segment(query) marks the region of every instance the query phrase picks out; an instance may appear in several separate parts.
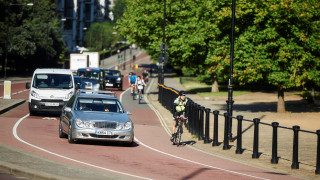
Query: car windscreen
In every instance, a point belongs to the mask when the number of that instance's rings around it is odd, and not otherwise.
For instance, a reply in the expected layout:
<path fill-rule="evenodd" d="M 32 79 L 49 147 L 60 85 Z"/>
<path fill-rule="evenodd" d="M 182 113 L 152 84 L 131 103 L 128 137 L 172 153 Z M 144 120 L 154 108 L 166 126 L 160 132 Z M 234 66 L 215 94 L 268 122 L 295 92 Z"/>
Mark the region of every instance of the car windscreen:
<path fill-rule="evenodd" d="M 97 80 L 99 80 L 99 72 L 97 71 L 89 71 L 81 70 L 77 72 L 77 76 L 81 76 L 79 77 L 83 78 Z"/>
<path fill-rule="evenodd" d="M 120 76 L 120 74 L 121 76 L 120 71 L 106 70 L 105 69 L 105 73 L 106 75 L 115 76 Z"/>
<path fill-rule="evenodd" d="M 81 111 L 95 111 L 110 112 L 114 112 L 123 113 L 124 111 L 119 101 L 115 99 L 94 98 L 93 98 L 78 98 L 77 103 L 75 107 L 76 110 Z"/>
<path fill-rule="evenodd" d="M 52 88 L 65 89 L 69 89 L 73 88 L 72 76 L 68 74 L 37 74 L 34 76 L 33 83 L 33 87 L 36 88 L 40 89 L 41 88 Z"/>

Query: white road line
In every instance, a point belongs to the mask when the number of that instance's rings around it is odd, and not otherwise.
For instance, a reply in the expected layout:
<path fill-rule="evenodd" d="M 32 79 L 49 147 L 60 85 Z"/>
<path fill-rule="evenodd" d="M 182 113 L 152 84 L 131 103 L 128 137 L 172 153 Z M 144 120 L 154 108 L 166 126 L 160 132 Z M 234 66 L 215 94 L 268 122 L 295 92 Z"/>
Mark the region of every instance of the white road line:
<path fill-rule="evenodd" d="M 136 141 L 141 145 L 149 149 L 165 155 L 178 159 L 189 162 L 195 164 L 210 168 L 219 170 L 235 174 L 249 177 L 258 179 L 269 180 L 269 179 L 259 177 L 251 175 L 238 172 L 213 166 L 205 164 L 187 159 L 177 156 L 167 153 L 151 147 L 145 144 L 138 140 L 139 139 L 135 137 L 135 141 Z M 149 103 L 148 102 L 149 107 L 155 112 L 162 125 L 166 130 L 169 134 L 170 133 L 167 126 L 164 126 L 165 122 L 161 122 L 164 121 L 161 117 L 159 112 Z M 120 100 L 122 103 L 122 97 L 125 92 L 131 89 L 129 88 L 120 94 Z M 146 92 L 147 93 L 149 92 L 151 85 L 152 84 L 150 84 L 147 89 Z M 153 83 L 153 81 L 150 82 Z M 147 98 L 146 101 L 148 101 Z"/>
<path fill-rule="evenodd" d="M 26 115 L 18 120 L 16 124 L 14 125 L 13 130 L 13 134 L 16 139 L 23 143 L 40 150 L 55 156 L 69 160 L 77 163 L 85 165 L 99 169 L 101 169 L 107 171 L 116 173 L 128 176 L 141 179 L 146 179 L 150 180 L 150 178 L 148 178 L 140 176 L 130 174 L 114 170 L 98 166 L 88 163 L 73 159 L 56 153 L 54 153 L 45 149 L 34 145 L 23 140 L 19 137 L 17 133 L 17 129 L 19 125 L 23 120 L 29 116 L 29 114 Z"/>

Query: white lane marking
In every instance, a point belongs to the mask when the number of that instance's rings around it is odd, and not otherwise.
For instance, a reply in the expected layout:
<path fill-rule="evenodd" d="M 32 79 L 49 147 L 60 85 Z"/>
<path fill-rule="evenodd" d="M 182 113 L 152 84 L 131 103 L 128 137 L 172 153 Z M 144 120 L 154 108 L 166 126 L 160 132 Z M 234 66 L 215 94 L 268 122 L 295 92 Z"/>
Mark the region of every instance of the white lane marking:
<path fill-rule="evenodd" d="M 151 180 L 148 178 L 140 176 L 130 174 L 114 170 L 98 166 L 88 163 L 73 159 L 56 153 L 54 153 L 45 149 L 34 145 L 23 140 L 19 137 L 17 133 L 17 129 L 19 125 L 23 120 L 29 116 L 29 114 L 26 115 L 18 120 L 14 126 L 13 129 L 13 134 L 16 139 L 23 143 L 40 150 L 55 156 L 69 160 L 77 163 L 85 165 L 99 169 L 124 175 L 136 178 L 145 179 Z"/>
<path fill-rule="evenodd" d="M 219 170 L 231 173 L 249 177 L 259 179 L 268 180 L 268 179 L 255 176 L 238 172 L 230 170 L 212 166 L 198 162 L 187 159 L 177 156 L 167 153 L 151 147 L 145 144 L 138 140 L 139 139 L 135 137 L 135 139 L 139 144 L 144 146 L 147 148 L 165 155 L 172 157 L 195 164 L 203 166 L 210 168 Z M 147 98 L 145 97 L 146 98 L 146 101 L 148 105 L 155 113 L 160 121 L 161 124 L 170 135 L 170 133 L 168 128 L 165 124 L 164 126 L 165 123 L 160 114 L 149 102 Z M 125 92 L 129 90 L 130 88 L 127 89 L 127 90 L 121 93 L 120 98 L 121 103 L 122 101 L 122 96 Z M 145 92 L 148 93 L 152 84 L 150 84 Z M 154 81 L 151 81 L 151 83 L 154 83 Z"/>
<path fill-rule="evenodd" d="M 56 118 L 52 117 L 45 117 L 41 119 L 50 120 L 58 120 Z"/>
<path fill-rule="evenodd" d="M 28 89 L 20 91 L 13 93 L 11 94 L 14 95 L 22 93 L 26 91 L 28 91 Z M 3 96 L 0 96 L 0 98 L 3 98 Z"/>
<path fill-rule="evenodd" d="M 189 162 L 195 164 L 210 168 L 219 170 L 224 171 L 226 172 L 235 174 L 249 177 L 258 179 L 269 180 L 269 179 L 259 177 L 251 175 L 238 172 L 230 170 L 217 167 L 216 167 L 209 165 L 198 162 L 191 160 L 187 159 L 177 156 L 167 153 L 151 147 L 145 144 L 140 141 L 135 137 L 135 141 L 136 141 L 141 145 L 145 146 L 147 148 L 160 153 L 177 159 Z"/>

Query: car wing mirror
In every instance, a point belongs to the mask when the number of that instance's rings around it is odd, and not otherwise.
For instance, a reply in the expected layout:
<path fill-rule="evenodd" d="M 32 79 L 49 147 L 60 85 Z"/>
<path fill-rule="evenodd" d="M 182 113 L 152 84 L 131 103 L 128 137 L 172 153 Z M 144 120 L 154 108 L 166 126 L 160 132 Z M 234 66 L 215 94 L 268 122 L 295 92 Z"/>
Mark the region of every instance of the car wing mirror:
<path fill-rule="evenodd" d="M 77 83 L 75 89 L 76 87 L 76 90 L 80 89 L 80 83 Z"/>
<path fill-rule="evenodd" d="M 129 110 L 127 111 L 126 112 L 127 115 L 132 115 L 132 111 Z"/>

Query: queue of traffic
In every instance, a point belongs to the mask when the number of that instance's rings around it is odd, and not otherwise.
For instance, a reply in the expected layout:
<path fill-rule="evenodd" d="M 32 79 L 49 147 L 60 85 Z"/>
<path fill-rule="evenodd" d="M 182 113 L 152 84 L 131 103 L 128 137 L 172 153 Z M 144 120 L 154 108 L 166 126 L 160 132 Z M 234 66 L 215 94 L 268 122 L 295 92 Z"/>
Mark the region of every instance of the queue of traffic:
<path fill-rule="evenodd" d="M 130 146 L 134 143 L 134 127 L 132 121 L 128 116 L 131 112 L 125 110 L 119 99 L 116 96 L 116 92 L 106 91 L 105 87 L 115 87 L 122 91 L 122 81 L 123 75 L 117 70 L 97 68 L 88 67 L 78 69 L 75 76 L 70 69 L 35 69 L 31 83 L 26 83 L 26 88 L 30 89 L 28 102 L 30 115 L 35 115 L 41 112 L 56 112 L 61 113 L 59 127 L 59 138 L 67 137 L 69 143 L 75 143 L 80 140 L 120 141 Z"/>

